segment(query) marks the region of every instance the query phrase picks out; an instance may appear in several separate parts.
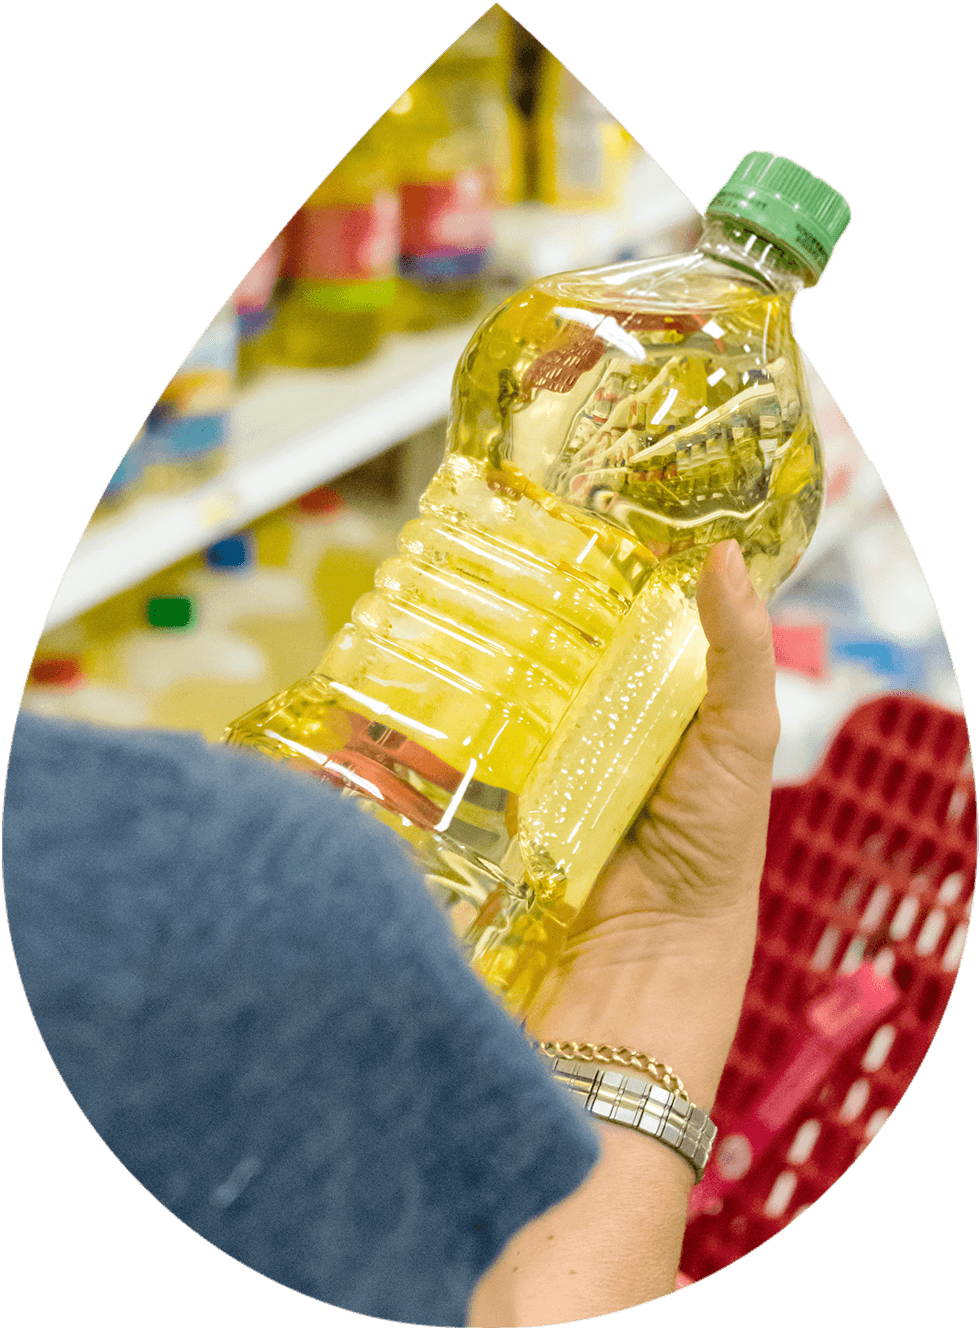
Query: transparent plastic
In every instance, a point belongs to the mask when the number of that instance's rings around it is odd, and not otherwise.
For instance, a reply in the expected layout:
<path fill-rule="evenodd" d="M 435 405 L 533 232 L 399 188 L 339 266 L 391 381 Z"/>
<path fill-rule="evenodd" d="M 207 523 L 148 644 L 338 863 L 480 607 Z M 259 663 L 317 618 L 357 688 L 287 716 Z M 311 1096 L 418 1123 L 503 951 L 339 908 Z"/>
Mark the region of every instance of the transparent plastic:
<path fill-rule="evenodd" d="M 434 893 L 450 914 L 474 966 L 516 1011 L 529 1001 L 608 857 L 652 788 L 703 697 L 705 648 L 694 597 L 697 574 L 710 545 L 734 536 L 741 544 L 756 588 L 766 597 L 788 575 L 813 534 L 822 500 L 822 456 L 800 355 L 790 328 L 790 301 L 808 278 L 774 245 L 729 223 L 710 222 L 695 252 L 543 279 L 511 299 L 483 321 L 457 369 L 445 460 L 421 499 L 418 517 L 402 529 L 398 554 L 385 562 L 313 673 L 229 726 L 226 741 L 250 746 L 337 785 L 409 841 Z"/>

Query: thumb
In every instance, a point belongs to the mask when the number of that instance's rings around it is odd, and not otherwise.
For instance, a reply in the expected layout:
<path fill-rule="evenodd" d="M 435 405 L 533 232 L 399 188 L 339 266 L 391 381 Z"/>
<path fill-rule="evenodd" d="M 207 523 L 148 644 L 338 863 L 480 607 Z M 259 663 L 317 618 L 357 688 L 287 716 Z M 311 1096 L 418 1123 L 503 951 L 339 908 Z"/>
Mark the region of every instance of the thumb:
<path fill-rule="evenodd" d="M 707 692 L 699 714 L 705 740 L 713 747 L 720 744 L 755 757 L 770 769 L 779 735 L 779 718 L 775 696 L 775 666 L 771 625 L 765 605 L 754 590 L 738 542 L 732 539 L 714 547 L 707 557 L 697 586 L 697 601 L 703 630 L 710 646 L 706 656 Z"/>

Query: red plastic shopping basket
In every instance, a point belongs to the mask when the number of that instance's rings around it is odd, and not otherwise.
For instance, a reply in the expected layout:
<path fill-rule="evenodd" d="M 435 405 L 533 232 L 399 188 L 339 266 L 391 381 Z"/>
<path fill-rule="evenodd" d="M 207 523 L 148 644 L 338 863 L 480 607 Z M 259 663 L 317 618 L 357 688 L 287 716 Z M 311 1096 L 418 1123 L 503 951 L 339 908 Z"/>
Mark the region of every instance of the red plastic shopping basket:
<path fill-rule="evenodd" d="M 719 1131 L 711 1165 L 692 1197 L 678 1283 L 700 1280 L 749 1252 L 780 1230 L 840 1177 L 882 1125 L 907 1087 L 931 1042 L 949 997 L 965 939 L 976 864 L 976 802 L 964 717 L 913 695 L 887 695 L 857 709 L 838 732 L 818 772 L 805 784 L 774 790 L 761 899 L 759 937 L 743 1011 L 713 1113 Z"/>

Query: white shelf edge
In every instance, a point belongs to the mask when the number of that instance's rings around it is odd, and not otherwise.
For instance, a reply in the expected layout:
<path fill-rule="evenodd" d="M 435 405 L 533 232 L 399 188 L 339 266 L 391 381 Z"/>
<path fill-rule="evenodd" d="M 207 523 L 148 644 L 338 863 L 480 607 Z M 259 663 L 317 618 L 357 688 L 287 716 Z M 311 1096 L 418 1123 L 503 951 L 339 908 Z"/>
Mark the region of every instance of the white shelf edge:
<path fill-rule="evenodd" d="M 390 337 L 371 361 L 347 370 L 311 371 L 293 376 L 300 386 L 323 383 L 323 409 L 327 423 L 301 425 L 258 423 L 259 445 L 232 437 L 230 463 L 219 476 L 193 489 L 174 495 L 142 498 L 116 517 L 106 519 L 86 530 L 66 570 L 50 608 L 44 629 L 53 628 L 320 484 L 325 483 L 439 419 L 448 412 L 453 371 L 476 325 L 472 323 L 431 335 Z M 532 279 L 549 266 L 544 254 L 555 257 L 555 270 L 610 261 L 627 237 L 644 244 L 659 226 L 667 236 L 688 214 L 686 203 L 654 165 L 643 164 L 635 177 L 628 206 L 606 212 L 564 212 L 532 204 L 517 205 L 500 213 L 502 250 L 516 244 L 544 266 L 537 271 L 507 272 L 512 286 Z M 243 394 L 239 408 L 248 413 L 249 402 L 265 390 L 262 380 Z M 338 414 L 336 398 L 347 390 L 358 399 Z"/>
<path fill-rule="evenodd" d="M 232 458 L 231 464 L 219 475 L 192 490 L 163 497 L 145 497 L 117 517 L 106 519 L 85 532 L 60 584 L 46 621 L 45 630 L 51 629 L 293 499 L 318 484 L 326 483 L 444 416 L 448 411 L 452 376 L 473 327 L 465 325 L 441 337 L 444 348 L 433 361 L 413 370 L 413 354 L 403 346 L 389 348 L 384 363 L 403 353 L 407 378 L 385 391 L 383 374 L 362 377 L 369 390 L 348 409 L 321 425 L 301 430 L 273 449 Z"/>

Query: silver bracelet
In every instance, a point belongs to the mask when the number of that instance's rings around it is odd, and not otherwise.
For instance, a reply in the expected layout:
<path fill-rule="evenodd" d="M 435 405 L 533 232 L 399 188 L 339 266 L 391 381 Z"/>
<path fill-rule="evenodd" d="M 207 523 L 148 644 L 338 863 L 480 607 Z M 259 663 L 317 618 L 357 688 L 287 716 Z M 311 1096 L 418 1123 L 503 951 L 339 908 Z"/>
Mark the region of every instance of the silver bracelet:
<path fill-rule="evenodd" d="M 625 1126 L 649 1135 L 673 1150 L 691 1166 L 697 1183 L 702 1180 L 717 1130 L 709 1116 L 689 1102 L 687 1098 L 651 1081 L 627 1076 L 618 1071 L 586 1062 L 555 1056 L 549 1058 L 553 1076 L 572 1093 L 583 1100 L 586 1110 L 597 1118 Z"/>

